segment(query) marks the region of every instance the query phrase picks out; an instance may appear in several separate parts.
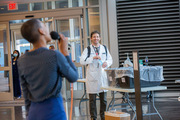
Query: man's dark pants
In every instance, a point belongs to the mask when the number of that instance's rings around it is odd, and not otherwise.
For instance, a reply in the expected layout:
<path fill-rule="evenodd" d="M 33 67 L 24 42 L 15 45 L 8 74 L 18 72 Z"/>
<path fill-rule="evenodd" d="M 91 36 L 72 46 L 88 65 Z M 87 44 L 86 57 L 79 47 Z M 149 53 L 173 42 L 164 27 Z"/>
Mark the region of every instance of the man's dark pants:
<path fill-rule="evenodd" d="M 97 94 L 89 94 L 89 105 L 91 118 L 96 119 L 97 119 L 97 113 L 96 102 L 96 98 Z M 107 101 L 107 92 L 101 92 L 100 94 L 99 92 L 100 102 L 100 114 L 101 120 L 105 120 L 105 117 L 104 112 L 106 111 Z"/>

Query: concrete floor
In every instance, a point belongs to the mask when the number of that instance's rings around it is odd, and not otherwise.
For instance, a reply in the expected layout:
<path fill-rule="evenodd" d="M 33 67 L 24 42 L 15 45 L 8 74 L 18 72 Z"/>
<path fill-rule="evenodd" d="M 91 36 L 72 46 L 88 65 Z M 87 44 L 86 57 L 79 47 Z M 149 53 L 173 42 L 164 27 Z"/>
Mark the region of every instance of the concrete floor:
<path fill-rule="evenodd" d="M 18 99 L 14 101 L 12 101 L 0 102 L 0 120 L 24 120 L 26 119 L 25 110 L 23 99 Z M 156 98 L 155 101 L 156 108 L 157 108 L 163 119 L 164 120 L 180 120 L 180 102 L 176 99 L 178 98 Z M 90 120 L 89 109 L 89 102 L 87 101 L 82 102 L 81 105 L 81 109 L 79 109 L 79 100 L 74 100 L 73 111 L 73 120 Z M 150 99 L 150 101 L 145 98 L 142 101 L 143 107 L 142 105 L 143 111 L 144 113 L 148 113 L 149 111 L 153 112 L 152 103 Z M 160 120 L 160 119 L 157 114 L 152 116 L 147 116 L 143 117 L 143 120 Z M 64 102 L 65 109 L 66 107 L 68 113 L 70 110 L 70 102 L 68 101 L 69 102 Z M 128 110 L 123 110 L 121 111 L 129 113 L 131 115 L 131 119 L 134 114 L 131 109 L 126 109 Z M 115 103 L 117 104 L 121 103 L 122 100 L 117 98 Z M 97 107 L 98 115 L 98 119 L 96 120 L 100 120 L 99 111 L 99 107 Z M 135 106 L 135 104 L 134 99 L 131 99 L 131 100 Z M 99 106 L 99 100 L 97 100 L 97 106 Z M 121 106 L 116 106 L 115 109 L 117 109 Z M 109 103 L 111 99 L 108 99 L 108 103 Z M 125 107 L 124 105 L 123 107 Z"/>

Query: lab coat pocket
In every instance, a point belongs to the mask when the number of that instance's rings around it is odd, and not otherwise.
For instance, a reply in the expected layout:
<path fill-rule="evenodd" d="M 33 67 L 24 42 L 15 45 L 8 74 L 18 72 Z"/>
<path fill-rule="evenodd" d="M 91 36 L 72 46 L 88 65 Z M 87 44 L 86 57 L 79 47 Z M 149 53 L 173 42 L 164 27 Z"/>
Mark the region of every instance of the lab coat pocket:
<path fill-rule="evenodd" d="M 102 53 L 101 57 L 100 55 L 102 61 L 105 61 L 106 59 L 106 53 Z"/>

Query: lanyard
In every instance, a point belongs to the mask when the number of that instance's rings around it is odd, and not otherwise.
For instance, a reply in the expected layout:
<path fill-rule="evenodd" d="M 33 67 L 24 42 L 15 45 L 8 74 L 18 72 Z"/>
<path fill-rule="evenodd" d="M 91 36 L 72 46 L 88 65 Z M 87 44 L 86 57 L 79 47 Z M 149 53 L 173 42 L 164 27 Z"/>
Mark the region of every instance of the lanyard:
<path fill-rule="evenodd" d="M 99 52 L 100 46 L 98 47 L 94 47 L 93 45 L 94 50 L 97 56 L 98 54 L 99 56 Z"/>

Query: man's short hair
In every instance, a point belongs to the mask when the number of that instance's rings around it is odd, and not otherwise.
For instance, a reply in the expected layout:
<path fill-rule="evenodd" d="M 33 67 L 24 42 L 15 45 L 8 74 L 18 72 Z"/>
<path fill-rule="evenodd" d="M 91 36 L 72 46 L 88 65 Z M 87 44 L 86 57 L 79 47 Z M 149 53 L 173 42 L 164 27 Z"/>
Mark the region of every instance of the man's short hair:
<path fill-rule="evenodd" d="M 29 20 L 22 25 L 21 29 L 21 33 L 23 37 L 31 43 L 34 43 L 38 41 L 40 36 L 39 31 L 38 33 L 38 29 L 42 27 L 41 24 L 41 22 L 37 19 L 32 19 L 30 20 Z"/>
<path fill-rule="evenodd" d="M 100 33 L 98 31 L 94 31 L 92 32 L 91 33 L 91 39 L 93 35 L 94 34 L 99 34 L 100 37 Z"/>

